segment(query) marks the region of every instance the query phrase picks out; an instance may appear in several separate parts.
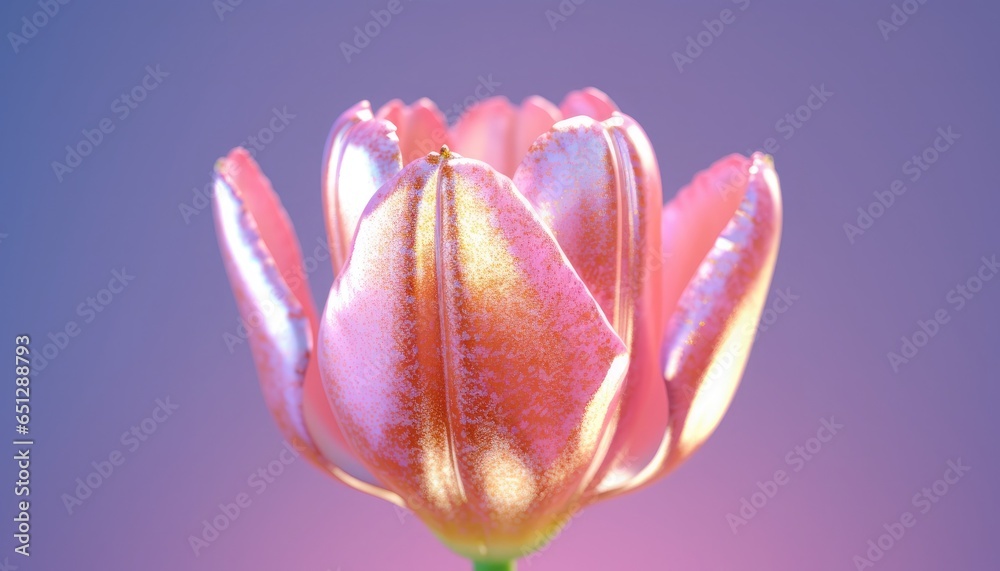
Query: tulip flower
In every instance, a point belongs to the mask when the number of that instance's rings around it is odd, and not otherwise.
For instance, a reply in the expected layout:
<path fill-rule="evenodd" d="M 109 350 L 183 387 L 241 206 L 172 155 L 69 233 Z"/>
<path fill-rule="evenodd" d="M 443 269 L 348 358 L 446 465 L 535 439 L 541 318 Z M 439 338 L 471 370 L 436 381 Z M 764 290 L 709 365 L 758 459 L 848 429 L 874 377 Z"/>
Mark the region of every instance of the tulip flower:
<path fill-rule="evenodd" d="M 776 259 L 781 223 L 780 186 L 769 156 L 727 156 L 699 174 L 664 207 L 657 159 L 643 129 L 599 90 L 587 89 L 569 94 L 558 107 L 536 96 L 515 107 L 502 97 L 478 102 L 450 129 L 436 106 L 425 98 L 409 106 L 394 100 L 375 112 L 363 101 L 335 121 L 323 160 L 323 207 L 335 280 L 322 314 L 313 303 L 295 232 L 270 183 L 247 152 L 238 148 L 216 164 L 215 220 L 224 262 L 244 322 L 266 402 L 286 438 L 317 466 L 348 485 L 413 511 L 449 548 L 473 561 L 477 569 L 509 569 L 513 561 L 546 545 L 581 507 L 652 483 L 688 458 L 715 430 L 732 399 L 748 357 Z"/>

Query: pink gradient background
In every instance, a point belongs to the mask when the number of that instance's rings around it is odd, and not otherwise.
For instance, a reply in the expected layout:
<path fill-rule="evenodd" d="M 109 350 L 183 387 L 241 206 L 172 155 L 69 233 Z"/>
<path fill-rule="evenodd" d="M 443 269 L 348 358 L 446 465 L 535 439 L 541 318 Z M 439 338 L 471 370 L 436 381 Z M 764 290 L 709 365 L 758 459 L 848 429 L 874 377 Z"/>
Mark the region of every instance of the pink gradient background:
<path fill-rule="evenodd" d="M 297 117 L 256 156 L 283 198 L 307 252 L 324 233 L 319 194 L 320 159 L 328 127 L 340 112 L 357 101 L 429 96 L 446 108 L 472 95 L 481 74 L 501 83 L 496 92 L 517 101 L 535 92 L 554 100 L 586 84 L 602 88 L 643 125 L 657 150 L 668 198 L 697 171 L 726 153 L 759 148 L 767 137 L 779 138 L 775 159 L 784 192 L 785 230 L 772 290 L 788 288 L 800 298 L 760 336 L 731 410 L 708 445 L 667 480 L 644 491 L 586 510 L 546 551 L 520 565 L 522 569 L 849 570 L 887 524 L 913 508 L 910 497 L 942 476 L 947 460 L 960 458 L 973 469 L 874 566 L 879 570 L 999 568 L 996 433 L 1000 280 L 990 282 L 959 312 L 944 300 L 950 289 L 976 272 L 980 257 L 1000 253 L 996 162 L 998 115 L 996 8 L 973 2 L 928 2 L 885 42 L 876 23 L 892 14 L 892 2 L 799 3 L 752 0 L 744 12 L 731 2 L 630 3 L 589 0 L 552 30 L 543 14 L 558 1 L 467 4 L 411 1 L 349 65 L 338 47 L 387 2 L 274 4 L 246 0 L 220 21 L 210 0 L 145 5 L 69 3 L 18 52 L 0 48 L 4 97 L 0 204 L 1 336 L 12 353 L 14 334 L 30 333 L 38 344 L 78 316 L 75 310 L 123 265 L 137 278 L 34 378 L 33 403 L 32 558 L 1 554 L 22 569 L 275 570 L 466 569 L 415 518 L 336 483 L 298 460 L 259 496 L 246 484 L 249 474 L 277 458 L 283 443 L 264 406 L 246 344 L 229 353 L 222 336 L 238 323 L 207 209 L 185 222 L 178 208 L 207 182 L 214 159 L 269 122 L 272 107 L 285 107 Z M 181 407 L 71 516 L 59 498 L 113 450 L 122 449 L 119 437 L 167 395 Z M 156 63 L 171 74 L 60 184 L 49 165 L 109 113 L 109 104 Z M 901 174 L 902 165 L 949 125 L 962 137 L 852 245 L 841 228 Z M 785 464 L 785 455 L 813 435 L 829 415 L 845 428 L 735 535 L 725 517 Z M 197 558 L 186 541 L 223 503 L 248 490 L 254 502 Z M 953 319 L 896 375 L 885 355 L 942 306 Z M 736 20 L 680 74 L 670 57 L 724 8 L 736 9 Z M 787 141 L 775 122 L 807 101 L 812 86 L 824 85 L 835 94 Z M 0 29 L 16 32 L 38 4 L 12 1 L 0 9 Z M 310 277 L 317 298 L 323 300 L 332 275 L 325 262 Z M 0 522 L 14 516 L 14 496 L 5 483 Z M 0 461 L 0 480 L 14 481 L 13 463 Z"/>

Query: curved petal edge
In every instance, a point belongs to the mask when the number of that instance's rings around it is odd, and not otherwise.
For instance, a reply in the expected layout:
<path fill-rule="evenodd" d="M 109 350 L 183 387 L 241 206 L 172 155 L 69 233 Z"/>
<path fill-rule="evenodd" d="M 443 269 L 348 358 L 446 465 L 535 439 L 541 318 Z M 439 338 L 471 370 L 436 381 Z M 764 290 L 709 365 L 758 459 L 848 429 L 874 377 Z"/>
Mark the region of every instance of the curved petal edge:
<path fill-rule="evenodd" d="M 671 398 L 671 447 L 669 456 L 657 475 L 661 475 L 674 468 L 693 453 L 711 434 L 719 424 L 733 397 L 748 359 L 773 272 L 780 241 L 782 211 L 779 181 L 771 157 L 756 152 L 750 162 L 739 206 L 688 284 L 667 327 L 662 355 L 665 379 Z"/>
<path fill-rule="evenodd" d="M 318 322 L 293 228 L 270 183 L 245 149 L 236 149 L 217 162 L 213 198 L 214 215 L 218 239 L 224 263 L 248 337 L 265 402 L 285 438 L 312 463 L 350 486 L 402 506 L 402 499 L 378 486 L 372 477 L 357 468 L 324 397 L 317 408 L 314 387 L 319 387 L 318 364 L 314 354 L 314 341 Z"/>
<path fill-rule="evenodd" d="M 362 212 L 375 192 L 402 168 L 402 153 L 394 124 L 388 121 L 374 118 L 368 101 L 362 101 L 341 115 L 335 122 L 331 130 L 324 154 L 322 177 L 324 211 L 334 273 L 338 274 L 349 254 L 354 234 Z"/>
<path fill-rule="evenodd" d="M 659 366 L 659 350 L 663 327 L 660 303 L 663 265 L 660 252 L 660 219 L 663 196 L 656 157 L 643 130 L 631 117 L 615 112 L 603 123 L 584 115 L 563 120 L 536 140 L 522 162 L 513 180 L 554 234 L 572 264 L 599 304 L 618 334 L 630 349 L 631 364 L 622 399 L 618 425 L 608 454 L 592 485 L 598 491 L 629 478 L 654 459 L 661 447 L 668 420 L 668 399 Z"/>

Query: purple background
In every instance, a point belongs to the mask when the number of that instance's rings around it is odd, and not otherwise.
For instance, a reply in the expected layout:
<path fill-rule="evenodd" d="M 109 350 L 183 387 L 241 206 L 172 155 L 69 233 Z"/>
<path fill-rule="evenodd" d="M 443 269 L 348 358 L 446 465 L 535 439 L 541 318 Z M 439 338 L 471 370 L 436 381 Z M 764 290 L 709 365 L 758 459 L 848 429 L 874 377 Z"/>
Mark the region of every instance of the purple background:
<path fill-rule="evenodd" d="M 429 96 L 445 108 L 472 95 L 480 76 L 490 76 L 514 102 L 535 93 L 558 101 L 567 91 L 591 84 L 603 89 L 646 128 L 658 153 L 668 198 L 696 172 L 726 153 L 758 148 L 771 136 L 785 200 L 785 229 L 771 297 L 785 288 L 798 299 L 761 334 L 730 412 L 706 447 L 671 477 L 646 490 L 587 509 L 546 551 L 522 564 L 522 569 L 851 569 L 888 524 L 910 510 L 918 521 L 875 565 L 876 570 L 998 569 L 997 351 L 1000 280 L 989 281 L 960 311 L 945 296 L 979 270 L 981 257 L 1000 253 L 995 138 L 1000 122 L 995 23 L 1000 11 L 984 3 L 930 0 L 885 41 L 876 22 L 893 14 L 890 0 L 816 3 L 745 0 L 638 4 L 588 0 L 552 30 L 545 15 L 558 1 L 450 5 L 406 0 L 402 11 L 348 64 L 338 48 L 388 2 L 278 4 L 247 0 L 220 19 L 211 2 L 69 3 L 17 52 L 6 42 L 0 49 L 4 93 L 0 211 L 2 350 L 13 352 L 14 334 L 30 333 L 37 351 L 71 320 L 81 331 L 33 379 L 32 558 L 13 555 L 14 464 L 0 461 L 0 526 L 5 556 L 21 569 L 270 570 L 466 569 L 415 518 L 345 487 L 297 460 L 258 496 L 247 477 L 278 457 L 283 443 L 264 406 L 247 345 L 228 349 L 222 335 L 236 331 L 236 310 L 218 253 L 209 209 L 184 220 L 179 209 L 206 185 L 215 158 L 268 124 L 274 107 L 296 116 L 256 157 L 275 184 L 308 250 L 324 234 L 319 195 L 320 156 L 331 120 L 356 101 Z M 949 126 L 962 137 L 852 244 L 842 228 L 902 174 L 904 163 Z M 196 558 L 187 539 L 240 492 L 251 492 L 252 505 Z M 60 498 L 115 449 L 127 460 L 70 516 Z M 116 129 L 60 183 L 50 165 L 107 116 Z M 886 356 L 940 308 L 949 322 L 896 374 Z M 780 468 L 791 480 L 734 534 L 726 517 Z M 728 7 L 736 19 L 681 73 L 671 56 Z M 110 110 L 114 100 L 157 64 L 170 75 L 123 121 Z M 119 438 L 167 396 L 180 408 L 133 453 Z M 959 459 L 973 468 L 923 515 L 910 499 L 943 475 L 947 461 Z M 124 266 L 136 279 L 88 324 L 76 309 Z M 796 473 L 785 459 L 831 416 L 845 427 Z M 788 140 L 777 121 L 807 102 L 812 85 L 834 93 Z M 4 2 L 0 31 L 17 33 L 37 3 Z M 316 296 L 324 300 L 332 273 L 325 262 L 310 277 Z M 0 430 L 13 432 L 12 404 L 0 403 Z"/>

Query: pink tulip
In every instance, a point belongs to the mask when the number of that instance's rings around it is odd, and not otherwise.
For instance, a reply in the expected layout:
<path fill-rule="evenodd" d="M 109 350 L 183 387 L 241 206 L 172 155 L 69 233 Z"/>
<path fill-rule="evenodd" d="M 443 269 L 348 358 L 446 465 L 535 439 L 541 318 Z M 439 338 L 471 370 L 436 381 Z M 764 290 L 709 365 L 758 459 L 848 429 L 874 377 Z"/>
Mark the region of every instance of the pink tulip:
<path fill-rule="evenodd" d="M 452 550 L 475 561 L 478 568 L 498 568 L 545 545 L 581 507 L 650 483 L 681 463 L 709 437 L 728 408 L 748 357 L 776 259 L 781 225 L 780 192 L 772 161 L 764 155 L 726 157 L 702 172 L 664 208 L 658 164 L 645 132 L 600 90 L 570 92 L 559 107 L 533 96 L 517 107 L 499 97 L 475 105 L 450 130 L 436 106 L 425 98 L 409 106 L 394 100 L 373 114 L 367 101 L 352 107 L 334 123 L 323 163 L 323 195 L 331 257 L 337 277 L 321 316 L 312 302 L 295 233 L 270 184 L 246 151 L 238 148 L 216 164 L 215 219 L 224 261 L 250 341 L 266 401 L 283 432 L 312 462 L 346 484 L 414 511 Z"/>

